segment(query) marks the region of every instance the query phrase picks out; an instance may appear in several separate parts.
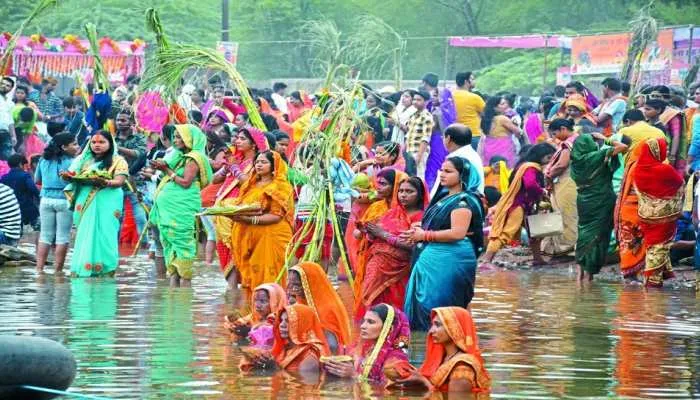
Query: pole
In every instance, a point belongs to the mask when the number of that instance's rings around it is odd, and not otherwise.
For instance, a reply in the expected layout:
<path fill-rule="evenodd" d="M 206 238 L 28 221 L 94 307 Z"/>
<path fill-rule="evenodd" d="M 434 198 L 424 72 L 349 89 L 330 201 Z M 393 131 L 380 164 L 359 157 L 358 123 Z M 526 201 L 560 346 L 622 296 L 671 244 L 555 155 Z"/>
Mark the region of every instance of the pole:
<path fill-rule="evenodd" d="M 221 39 L 223 41 L 229 41 L 229 0 L 222 0 L 222 18 L 221 22 L 222 26 Z"/>
<path fill-rule="evenodd" d="M 548 43 L 548 35 L 545 35 L 544 57 L 544 64 L 542 82 L 543 86 L 543 90 L 547 89 L 546 88 L 547 70 L 547 63 Z"/>
<path fill-rule="evenodd" d="M 445 88 L 447 84 L 448 64 L 448 57 L 450 37 L 446 38 L 445 47 L 444 57 L 443 68 L 443 82 Z"/>
<path fill-rule="evenodd" d="M 693 42 L 694 38 L 693 37 L 694 25 L 689 25 L 689 34 L 688 55 L 688 69 L 690 69 L 691 68 L 693 63 L 692 60 Z"/>

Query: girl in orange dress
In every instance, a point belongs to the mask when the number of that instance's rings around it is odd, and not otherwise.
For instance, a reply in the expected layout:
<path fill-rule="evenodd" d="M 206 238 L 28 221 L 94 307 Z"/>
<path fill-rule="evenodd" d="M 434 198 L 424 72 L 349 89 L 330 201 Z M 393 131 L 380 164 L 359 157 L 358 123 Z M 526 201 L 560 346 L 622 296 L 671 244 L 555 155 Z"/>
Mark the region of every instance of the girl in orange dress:
<path fill-rule="evenodd" d="M 479 350 L 476 329 L 469 310 L 458 307 L 441 307 L 431 310 L 432 325 L 426 339 L 426 355 L 424 363 L 419 370 L 414 372 L 408 378 L 396 380 L 401 383 L 420 382 L 432 390 L 447 392 L 470 392 L 475 393 L 488 392 L 490 388 L 490 377 L 484 366 L 483 359 Z"/>
<path fill-rule="evenodd" d="M 272 350 L 272 354 L 279 367 L 290 372 L 309 372 L 320 371 L 321 366 L 320 358 L 330 354 L 319 319 L 311 307 L 300 304 L 288 305 L 279 312 L 274 327 L 274 342 Z"/>
<path fill-rule="evenodd" d="M 234 199 L 233 205 L 260 204 L 261 214 L 254 216 L 235 215 L 230 218 L 234 221 L 231 233 L 232 261 L 240 273 L 243 287 L 254 288 L 263 283 L 275 281 L 284 265 L 286 248 L 292 237 L 292 228 L 294 213 L 293 190 L 287 179 L 287 165 L 278 153 L 271 150 L 258 154 L 255 160 L 253 175 L 242 185 L 238 197 Z"/>
<path fill-rule="evenodd" d="M 287 285 L 288 303 L 293 304 L 304 304 L 310 306 L 319 317 L 330 349 L 334 353 L 341 353 L 348 346 L 352 344 L 351 327 L 347 311 L 338 294 L 329 281 L 326 274 L 320 265 L 310 262 L 303 262 L 289 269 L 289 275 Z"/>

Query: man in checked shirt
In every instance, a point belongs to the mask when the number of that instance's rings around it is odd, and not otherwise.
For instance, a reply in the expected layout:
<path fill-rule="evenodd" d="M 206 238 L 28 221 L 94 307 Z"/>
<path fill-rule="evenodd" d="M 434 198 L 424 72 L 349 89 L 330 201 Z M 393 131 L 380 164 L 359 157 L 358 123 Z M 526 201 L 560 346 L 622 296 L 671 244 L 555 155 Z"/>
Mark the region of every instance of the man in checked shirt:
<path fill-rule="evenodd" d="M 417 168 L 417 176 L 425 180 L 425 175 L 426 163 L 428 158 L 430 137 L 432 133 L 434 122 L 432 114 L 426 109 L 426 105 L 430 98 L 430 93 L 420 90 L 413 95 L 413 105 L 417 110 L 409 119 L 403 128 L 406 132 L 406 151 L 414 157 Z"/>

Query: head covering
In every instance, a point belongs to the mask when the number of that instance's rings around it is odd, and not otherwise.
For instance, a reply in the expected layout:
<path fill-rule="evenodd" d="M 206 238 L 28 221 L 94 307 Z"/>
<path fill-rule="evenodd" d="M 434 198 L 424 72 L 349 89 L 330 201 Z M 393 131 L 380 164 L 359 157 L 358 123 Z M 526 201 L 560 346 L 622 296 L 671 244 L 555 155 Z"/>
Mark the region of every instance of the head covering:
<path fill-rule="evenodd" d="M 224 123 L 229 123 L 233 122 L 234 118 L 233 113 L 229 110 L 224 108 L 218 107 L 214 107 L 208 113 L 205 121 L 207 126 L 209 126 L 209 120 L 212 115 L 218 116 Z"/>
<path fill-rule="evenodd" d="M 430 319 L 439 318 L 449 337 L 462 353 L 442 363 L 445 357 L 445 347 L 441 344 L 435 343 L 431 334 L 426 337 L 426 358 L 420 369 L 420 373 L 427 378 L 438 388 L 446 383 L 453 367 L 459 362 L 465 362 L 473 368 L 476 374 L 476 386 L 472 391 L 486 391 L 490 385 L 490 377 L 483 364 L 483 359 L 479 349 L 476 328 L 469 311 L 459 307 L 440 307 L 432 310 Z"/>
<path fill-rule="evenodd" d="M 184 158 L 189 158 L 197 163 L 199 170 L 199 179 L 201 187 L 208 185 L 211 181 L 212 177 L 212 170 L 206 154 L 206 147 L 207 141 L 206 136 L 197 126 L 190 124 L 175 125 L 176 133 L 180 135 L 186 147 L 189 151 L 185 154 L 181 149 L 176 149 L 167 155 L 164 161 L 168 164 L 171 169 L 176 169 Z"/>
<path fill-rule="evenodd" d="M 577 108 L 584 114 L 591 111 L 588 104 L 587 104 L 585 99 L 583 95 L 577 94 L 573 94 L 563 102 L 561 109 L 565 112 L 568 106 L 572 106 Z"/>
<path fill-rule="evenodd" d="M 674 167 L 665 162 L 667 157 L 667 148 L 666 139 L 650 139 L 640 145 L 642 147 L 634 176 L 634 182 L 638 190 L 646 194 L 659 198 L 670 198 L 676 195 L 684 183 L 683 177 L 677 172 Z"/>
<path fill-rule="evenodd" d="M 276 283 L 266 283 L 256 287 L 253 292 L 253 297 L 257 291 L 262 290 L 268 293 L 271 315 L 276 315 L 287 306 L 287 298 L 286 293 L 283 287 Z M 260 316 L 255 312 L 253 312 L 253 322 L 260 322 L 269 316 Z"/>
<path fill-rule="evenodd" d="M 260 153 L 269 150 L 268 142 L 264 133 L 260 130 L 256 128 L 252 127 L 244 127 L 240 128 L 238 132 L 245 132 L 251 137 L 253 142 L 257 149 L 257 152 Z M 234 152 L 234 156 L 242 156 L 242 154 L 238 151 Z"/>
<path fill-rule="evenodd" d="M 103 128 L 109 117 L 112 106 L 112 100 L 109 94 L 105 92 L 100 92 L 95 94 L 85 116 L 87 125 L 91 128 L 93 132 Z"/>
<path fill-rule="evenodd" d="M 439 91 L 440 111 L 440 115 L 442 120 L 443 126 L 447 127 L 457 121 L 457 115 L 456 108 L 451 90 L 443 89 Z"/>
<path fill-rule="evenodd" d="M 312 262 L 303 262 L 289 269 L 292 271 L 296 271 L 300 276 L 304 293 L 306 304 L 312 308 L 322 322 L 323 328 L 333 333 L 341 346 L 348 346 L 351 342 L 351 332 L 350 321 L 345 306 L 336 291 L 331 284 L 326 274 L 320 265 Z"/>
<path fill-rule="evenodd" d="M 273 330 L 274 334 L 274 342 L 272 350 L 272 354 L 280 367 L 285 368 L 297 357 L 310 348 L 314 348 L 323 356 L 330 354 L 325 338 L 324 332 L 319 319 L 312 308 L 308 306 L 300 304 L 286 306 L 278 312 Z M 287 313 L 288 339 L 281 338 L 279 327 L 283 313 Z M 297 346 L 287 354 L 286 347 L 289 342 Z"/>
<path fill-rule="evenodd" d="M 379 305 L 386 306 L 388 311 L 379 336 L 376 341 L 372 342 L 363 343 L 362 351 L 365 358 L 361 365 L 360 376 L 363 379 L 368 379 L 374 381 L 381 381 L 385 378 L 383 371 L 385 362 L 390 356 L 399 352 L 403 353 L 403 349 L 407 348 L 410 341 L 410 327 L 409 322 L 405 314 L 400 310 L 387 304 L 383 303 Z"/>

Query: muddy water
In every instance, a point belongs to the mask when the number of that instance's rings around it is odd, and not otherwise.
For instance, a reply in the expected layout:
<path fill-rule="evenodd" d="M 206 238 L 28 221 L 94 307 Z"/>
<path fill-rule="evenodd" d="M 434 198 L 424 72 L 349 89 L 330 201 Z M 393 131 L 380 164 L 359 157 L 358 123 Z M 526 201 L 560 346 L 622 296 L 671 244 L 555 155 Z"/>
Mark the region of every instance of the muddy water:
<path fill-rule="evenodd" d="M 378 398 L 422 398 L 421 394 L 389 394 L 337 380 L 305 381 L 283 373 L 242 375 L 237 367 L 241 352 L 230 344 L 220 322 L 224 315 L 246 307 L 244 295 L 228 292 L 216 268 L 199 265 L 192 290 L 169 290 L 165 281 L 155 280 L 146 257 L 127 258 L 116 279 L 73 279 L 48 273 L 38 276 L 32 269 L 12 268 L 0 269 L 0 334 L 36 335 L 54 339 L 66 345 L 78 359 L 79 373 L 70 391 L 82 394 L 110 398 L 186 399 L 197 398 L 223 399 Z M 694 293 L 688 290 L 645 291 L 641 288 L 596 282 L 589 286 L 578 287 L 571 274 L 495 270 L 479 273 L 476 297 L 472 306 L 486 363 L 493 379 L 492 398 L 587 398 L 598 397 L 687 398 L 700 396 L 700 307 Z M 423 336 L 414 335 L 410 357 L 418 364 L 423 356 Z"/>

